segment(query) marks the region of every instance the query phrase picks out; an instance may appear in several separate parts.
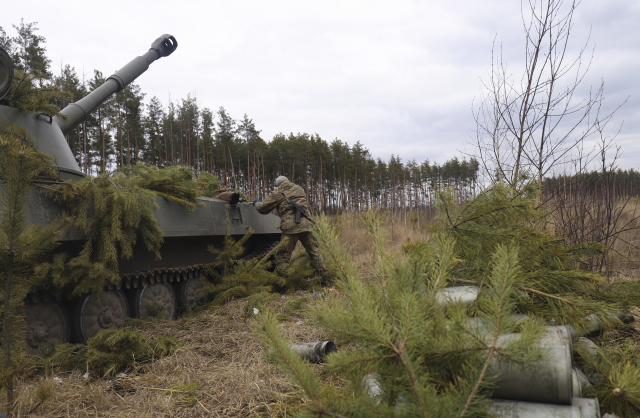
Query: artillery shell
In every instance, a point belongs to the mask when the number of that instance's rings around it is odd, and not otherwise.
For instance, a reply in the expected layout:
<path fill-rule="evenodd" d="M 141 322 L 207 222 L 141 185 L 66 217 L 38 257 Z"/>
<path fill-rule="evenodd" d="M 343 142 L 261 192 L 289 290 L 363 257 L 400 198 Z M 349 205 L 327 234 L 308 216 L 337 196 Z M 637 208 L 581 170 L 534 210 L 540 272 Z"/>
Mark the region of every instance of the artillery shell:
<path fill-rule="evenodd" d="M 320 363 L 324 362 L 327 355 L 331 353 L 337 352 L 337 346 L 331 341 L 323 341 L 319 342 L 299 343 L 290 345 L 293 352 L 295 352 L 303 358 L 312 363 Z"/>

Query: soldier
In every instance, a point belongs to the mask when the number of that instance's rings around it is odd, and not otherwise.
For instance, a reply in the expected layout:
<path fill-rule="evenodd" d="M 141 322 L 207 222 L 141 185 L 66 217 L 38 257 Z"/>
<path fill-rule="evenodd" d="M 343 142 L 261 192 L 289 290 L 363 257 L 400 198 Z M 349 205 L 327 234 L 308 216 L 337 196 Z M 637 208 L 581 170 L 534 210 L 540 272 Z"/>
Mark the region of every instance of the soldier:
<path fill-rule="evenodd" d="M 308 211 L 308 207 L 304 190 L 299 186 L 292 183 L 284 176 L 280 176 L 275 180 L 276 189 L 262 202 L 257 198 L 252 203 L 259 213 L 266 214 L 277 208 L 278 215 L 281 219 L 282 240 L 288 238 L 288 242 L 283 245 L 278 252 L 276 272 L 283 277 L 287 276 L 291 256 L 297 242 L 300 241 L 310 256 L 312 266 L 319 272 L 323 286 L 330 286 L 324 261 L 315 244 L 311 228 L 311 221 L 305 216 Z M 291 205 L 291 201 L 295 202 L 299 208 Z"/>

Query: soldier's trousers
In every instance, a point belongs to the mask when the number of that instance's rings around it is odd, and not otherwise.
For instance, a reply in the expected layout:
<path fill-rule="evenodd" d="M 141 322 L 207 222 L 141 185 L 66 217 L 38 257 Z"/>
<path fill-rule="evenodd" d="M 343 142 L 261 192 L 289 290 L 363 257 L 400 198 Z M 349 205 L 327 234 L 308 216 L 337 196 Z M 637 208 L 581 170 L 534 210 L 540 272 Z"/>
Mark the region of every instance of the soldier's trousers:
<path fill-rule="evenodd" d="M 288 242 L 283 245 L 278 251 L 276 258 L 277 262 L 276 270 L 279 275 L 286 276 L 288 272 L 292 253 L 297 243 L 299 240 L 309 255 L 312 266 L 317 270 L 321 277 L 326 277 L 327 271 L 326 265 L 315 244 L 312 232 L 308 231 L 306 232 L 291 234 L 283 234 L 281 240 L 288 238 Z"/>

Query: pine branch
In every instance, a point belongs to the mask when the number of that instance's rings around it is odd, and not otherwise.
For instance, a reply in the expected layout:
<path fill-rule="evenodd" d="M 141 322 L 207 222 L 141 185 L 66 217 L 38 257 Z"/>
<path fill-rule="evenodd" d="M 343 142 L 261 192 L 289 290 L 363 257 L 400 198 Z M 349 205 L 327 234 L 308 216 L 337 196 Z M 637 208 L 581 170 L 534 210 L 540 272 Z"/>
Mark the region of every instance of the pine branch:
<path fill-rule="evenodd" d="M 493 337 L 493 341 L 479 376 L 471 392 L 468 397 L 460 414 L 460 418 L 464 417 L 481 384 L 483 381 L 494 354 L 498 347 L 496 347 L 500 330 L 500 324 L 502 317 L 503 300 L 509 295 L 506 294 L 506 286 L 508 281 L 509 265 L 507 261 L 507 267 L 505 270 L 503 277 L 503 285 L 497 303 L 498 305 L 496 315 L 496 325 Z"/>
<path fill-rule="evenodd" d="M 406 349 L 406 342 L 408 335 L 409 327 L 405 338 L 398 348 L 393 344 L 392 350 L 396 353 L 406 370 L 411 384 L 411 390 L 413 391 L 414 399 L 417 400 L 421 408 L 423 417 L 427 418 L 427 411 L 424 398 L 421 394 L 418 387 L 418 379 L 412 366 L 410 361 L 405 357 Z M 406 319 L 408 325 L 410 322 L 410 312 L 407 306 Z"/>
<path fill-rule="evenodd" d="M 379 341 L 379 342 L 390 350 L 395 352 L 395 346 L 390 342 L 385 340 L 380 337 L 374 332 L 371 330 L 358 319 L 355 319 L 355 323 L 356 321 L 360 327 L 366 331 L 374 338 Z"/>
<path fill-rule="evenodd" d="M 479 338 L 474 334 L 465 328 L 459 323 L 455 322 L 456 326 L 483 346 L 478 348 L 469 348 L 451 351 L 448 353 L 463 352 L 475 351 L 486 350 L 490 350 L 491 346 L 487 345 L 483 340 Z M 535 360 L 527 361 L 523 361 L 503 353 L 500 351 L 496 351 L 496 354 L 514 363 L 527 364 L 531 364 L 535 363 Z"/>
<path fill-rule="evenodd" d="M 558 300 L 573 306 L 582 306 L 578 304 L 569 300 L 556 296 L 526 287 L 519 286 L 515 288 L 517 289 L 533 293 L 542 296 L 553 299 Z"/>
<path fill-rule="evenodd" d="M 279 243 L 268 253 L 253 267 L 248 271 L 252 272 L 258 267 L 263 265 L 263 263 L 276 253 L 289 239 L 289 237 L 284 237 L 286 238 Z"/>
<path fill-rule="evenodd" d="M 327 410 L 320 399 L 320 395 L 316 386 L 317 382 L 310 365 L 295 354 L 291 350 L 278 328 L 276 324 L 275 317 L 268 313 L 264 313 L 260 318 L 259 329 L 261 337 L 271 350 L 271 356 L 275 358 L 279 363 L 285 366 L 288 373 L 295 378 L 297 384 L 304 392 L 311 401 L 314 406 L 305 405 L 306 408 L 315 413 L 317 417 L 325 415 L 337 418 L 347 418 L 342 415 Z"/>
<path fill-rule="evenodd" d="M 481 218 L 492 213 L 494 213 L 502 210 L 514 208 L 526 208 L 529 206 L 527 205 L 513 205 L 511 206 L 506 206 L 493 209 L 483 213 L 464 220 L 452 226 L 455 229 L 459 227 L 461 225 Z"/>
<path fill-rule="evenodd" d="M 453 281 L 461 283 L 477 285 L 481 287 L 484 287 L 490 285 L 487 283 L 482 281 L 478 281 L 465 279 L 456 278 L 452 278 Z"/>
<path fill-rule="evenodd" d="M 581 306 L 581 305 L 564 298 L 533 289 L 527 287 L 519 286 L 515 286 L 516 289 L 536 294 L 545 297 L 561 301 L 570 305 L 575 306 Z M 482 287 L 488 284 L 484 282 L 464 279 L 453 278 L 454 281 L 462 283 L 471 284 L 477 285 Z"/>
<path fill-rule="evenodd" d="M 347 280 L 349 276 L 347 269 L 343 264 L 338 255 L 339 247 L 331 244 L 330 232 L 327 231 L 327 219 L 324 215 L 317 219 L 313 230 L 314 236 L 318 241 L 322 249 L 331 259 L 342 275 L 343 279 Z M 342 254 L 349 254 L 343 251 Z"/>

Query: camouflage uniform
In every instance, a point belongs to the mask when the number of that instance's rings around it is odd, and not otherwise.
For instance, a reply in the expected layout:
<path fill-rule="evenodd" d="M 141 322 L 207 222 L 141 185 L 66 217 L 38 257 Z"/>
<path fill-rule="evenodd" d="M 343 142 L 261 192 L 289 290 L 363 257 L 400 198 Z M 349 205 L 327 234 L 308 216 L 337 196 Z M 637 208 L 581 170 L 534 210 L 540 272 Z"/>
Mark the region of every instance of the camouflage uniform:
<path fill-rule="evenodd" d="M 286 276 L 289 268 L 290 259 L 297 242 L 300 241 L 309 255 L 312 265 L 319 273 L 324 284 L 328 284 L 327 277 L 327 270 L 324 261 L 315 244 L 311 229 L 311 221 L 302 215 L 299 224 L 295 222 L 296 209 L 287 208 L 291 199 L 308 211 L 308 206 L 304 190 L 299 186 L 285 180 L 262 202 L 257 202 L 253 205 L 261 214 L 267 214 L 276 208 L 281 221 L 282 240 L 288 237 L 288 242 L 281 247 L 277 254 L 277 265 L 276 270 L 279 275 Z"/>

